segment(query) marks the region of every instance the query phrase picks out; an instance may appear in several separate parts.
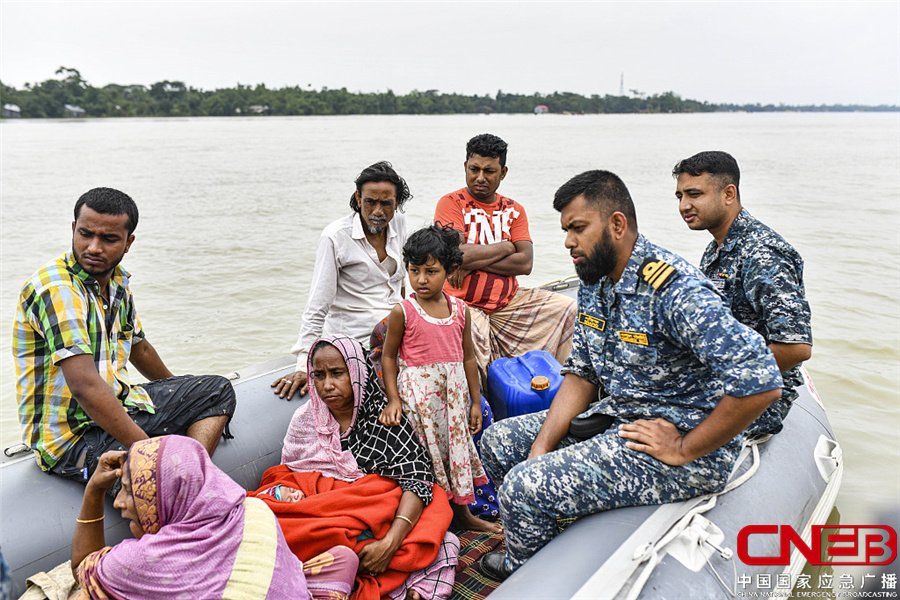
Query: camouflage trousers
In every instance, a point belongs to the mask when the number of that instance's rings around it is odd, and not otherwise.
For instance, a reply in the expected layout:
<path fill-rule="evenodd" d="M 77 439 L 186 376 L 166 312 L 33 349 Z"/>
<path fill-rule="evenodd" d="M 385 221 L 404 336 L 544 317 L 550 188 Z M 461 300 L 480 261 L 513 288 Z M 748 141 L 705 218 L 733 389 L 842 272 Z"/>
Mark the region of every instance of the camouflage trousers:
<path fill-rule="evenodd" d="M 582 442 L 567 435 L 554 452 L 525 461 L 548 411 L 542 412 L 497 421 L 484 432 L 481 442 L 482 460 L 488 472 L 498 486 L 499 507 L 508 550 L 507 562 L 516 569 L 554 537 L 557 517 L 577 517 L 625 506 L 648 505 L 677 501 L 720 490 L 724 488 L 740 448 L 739 443 L 733 440 L 713 453 L 679 467 L 669 466 L 646 454 L 626 448 L 624 439 L 617 436 L 618 420 L 607 431 Z"/>

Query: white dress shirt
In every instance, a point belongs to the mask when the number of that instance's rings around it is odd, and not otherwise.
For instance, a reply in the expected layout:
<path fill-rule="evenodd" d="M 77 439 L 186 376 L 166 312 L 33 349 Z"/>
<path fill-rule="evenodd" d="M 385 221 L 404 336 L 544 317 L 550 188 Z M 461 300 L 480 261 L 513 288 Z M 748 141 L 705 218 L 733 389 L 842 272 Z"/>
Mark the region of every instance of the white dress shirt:
<path fill-rule="evenodd" d="M 402 300 L 401 291 L 405 278 L 401 252 L 407 237 L 405 216 L 397 211 L 388 224 L 386 245 L 387 257 L 383 263 L 379 262 L 375 248 L 367 241 L 359 215 L 355 212 L 329 224 L 322 232 L 316 251 L 316 260 L 307 304 L 303 314 L 298 339 L 290 352 L 297 356 L 297 370 L 306 372 L 308 350 L 320 336 L 340 334 L 355 338 L 367 349 L 370 335 L 377 323 L 388 315 L 393 307 Z"/>

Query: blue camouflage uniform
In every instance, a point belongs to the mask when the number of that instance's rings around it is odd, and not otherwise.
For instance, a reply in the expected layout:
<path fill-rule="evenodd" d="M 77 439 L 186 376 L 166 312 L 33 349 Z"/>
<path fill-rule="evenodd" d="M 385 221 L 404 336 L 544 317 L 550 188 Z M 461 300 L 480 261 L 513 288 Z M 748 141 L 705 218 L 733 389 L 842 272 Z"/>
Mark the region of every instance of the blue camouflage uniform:
<path fill-rule="evenodd" d="M 750 215 L 746 210 L 742 210 L 732 223 L 720 248 L 714 239 L 709 245 L 701 260 L 700 268 L 725 297 L 736 319 L 761 334 L 768 345 L 772 342 L 812 344 L 810 307 L 806 299 L 803 281 L 803 261 L 798 252 L 777 233 Z M 746 430 L 753 434 L 779 433 L 783 426 L 782 422 L 799 394 L 795 389 L 804 383 L 798 364 L 782 374 L 784 382 L 781 398 L 772 403 L 764 413 Z"/>
<path fill-rule="evenodd" d="M 603 388 L 609 393 L 588 411 L 612 415 L 616 420 L 605 432 L 581 442 L 567 435 L 555 451 L 525 462 L 548 411 L 501 420 L 484 432 L 481 457 L 490 475 L 499 485 L 499 504 L 507 543 L 509 567 L 517 568 L 555 536 L 557 517 L 581 516 L 623 506 L 672 502 L 723 489 L 741 447 L 741 435 L 706 456 L 676 468 L 625 446 L 626 440 L 617 435 L 618 425 L 640 419 L 665 418 L 686 434 L 710 414 L 724 394 L 741 397 L 778 388 L 783 384 L 774 359 L 760 335 L 735 320 L 708 279 L 687 261 L 653 244 L 640 235 L 618 283 L 605 276 L 594 286 L 581 285 L 578 295 L 578 317 L 571 354 L 562 369 Z"/>

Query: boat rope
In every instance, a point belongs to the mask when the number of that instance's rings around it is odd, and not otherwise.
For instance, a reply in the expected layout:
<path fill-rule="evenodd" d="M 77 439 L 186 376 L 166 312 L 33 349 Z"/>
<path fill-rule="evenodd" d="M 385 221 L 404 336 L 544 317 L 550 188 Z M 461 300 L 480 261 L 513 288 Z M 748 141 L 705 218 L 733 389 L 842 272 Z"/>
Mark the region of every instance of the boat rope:
<path fill-rule="evenodd" d="M 732 558 L 725 559 L 732 563 L 733 571 L 733 584 L 731 588 L 724 581 L 707 557 L 706 559 L 706 563 L 718 581 L 729 595 L 732 597 L 737 597 L 737 581 L 738 577 L 736 563 Z M 721 551 L 722 549 L 714 545 L 713 547 Z M 724 559 L 724 553 L 720 554 Z"/>
<path fill-rule="evenodd" d="M 769 438 L 765 437 L 744 442 L 728 482 L 721 491 L 693 498 L 680 502 L 661 505 L 618 549 L 573 596 L 573 600 L 583 600 L 600 597 L 620 597 L 626 600 L 636 600 L 655 568 L 666 553 L 665 547 L 689 527 L 694 518 L 712 509 L 716 504 L 718 497 L 744 484 L 758 471 L 760 464 L 759 444 Z M 733 598 L 737 595 L 737 572 L 732 550 L 710 543 L 707 538 L 698 542 L 708 544 L 715 549 L 723 560 L 732 562 L 734 573 L 734 584 L 730 588 L 706 559 L 718 581 Z M 740 472 L 749 457 L 750 465 L 742 472 Z M 626 586 L 628 591 L 621 595 Z"/>
<path fill-rule="evenodd" d="M 640 561 L 647 560 L 647 563 L 626 596 L 626 600 L 635 600 L 640 593 L 653 570 L 665 554 L 665 547 L 689 527 L 695 516 L 705 513 L 715 507 L 718 497 L 744 484 L 759 470 L 760 458 L 758 445 L 771 437 L 767 437 L 744 441 L 730 479 L 723 490 L 702 497 L 703 502 L 687 511 L 681 519 L 657 542 L 647 549 L 643 555 L 635 558 Z M 737 596 L 737 572 L 732 549 L 722 548 L 706 539 L 702 539 L 699 544 L 707 543 L 717 551 L 723 560 L 731 562 L 734 570 L 734 581 L 732 586 L 727 585 L 707 558 L 706 562 L 719 582 L 732 598 Z M 735 477 L 749 456 L 752 457 L 750 464 L 746 471 Z"/>
<path fill-rule="evenodd" d="M 626 596 L 626 600 L 635 600 L 640 593 L 653 570 L 665 553 L 665 547 L 689 527 L 695 516 L 705 513 L 715 507 L 718 497 L 744 484 L 759 470 L 760 458 L 758 445 L 771 437 L 771 436 L 744 441 L 730 479 L 722 491 L 706 495 L 703 502 L 690 510 L 656 543 L 647 552 L 653 556 L 643 555 L 650 559 Z M 733 586 L 728 586 L 707 558 L 706 562 L 719 582 L 732 598 L 737 596 L 737 572 L 732 549 L 722 548 L 706 539 L 701 539 L 699 544 L 707 543 L 716 550 L 722 559 L 732 563 L 734 574 Z M 739 476 L 735 477 L 749 456 L 752 457 L 749 468 Z M 637 560 L 644 560 L 643 556 Z"/>

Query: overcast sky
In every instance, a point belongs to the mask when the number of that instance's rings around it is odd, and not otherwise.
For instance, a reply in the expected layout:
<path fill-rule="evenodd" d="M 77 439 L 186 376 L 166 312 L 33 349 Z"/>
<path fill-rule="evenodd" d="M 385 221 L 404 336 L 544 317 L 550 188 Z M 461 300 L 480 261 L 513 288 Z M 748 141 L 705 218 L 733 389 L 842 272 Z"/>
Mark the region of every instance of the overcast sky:
<path fill-rule="evenodd" d="M 145 84 L 169 79 L 207 90 L 238 84 L 342 88 L 362 92 L 428 90 L 482 94 L 568 91 L 583 94 L 618 94 L 623 73 L 625 92 L 660 93 L 671 90 L 685 98 L 715 102 L 809 104 L 900 104 L 900 1 L 883 2 L 305 2 L 17 2 L 1 0 L 0 11 L 0 80 L 17 88 L 51 78 L 60 65 L 78 69 L 90 85 Z"/>

